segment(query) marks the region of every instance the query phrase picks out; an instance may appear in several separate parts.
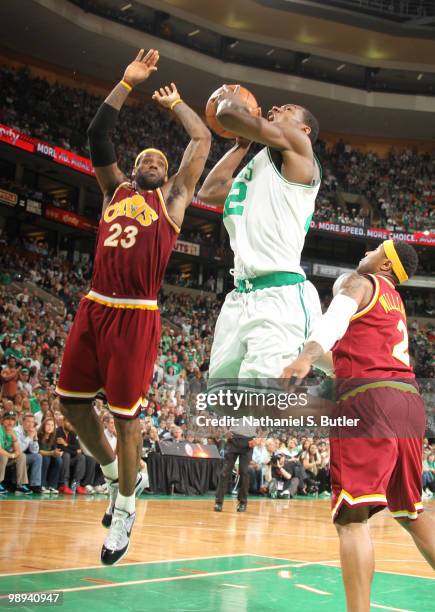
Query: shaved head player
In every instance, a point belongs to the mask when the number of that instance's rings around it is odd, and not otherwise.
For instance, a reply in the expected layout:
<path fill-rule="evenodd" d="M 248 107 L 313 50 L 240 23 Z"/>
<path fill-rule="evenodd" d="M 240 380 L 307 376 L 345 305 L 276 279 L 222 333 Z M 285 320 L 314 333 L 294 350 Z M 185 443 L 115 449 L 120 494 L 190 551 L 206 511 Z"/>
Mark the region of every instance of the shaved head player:
<path fill-rule="evenodd" d="M 331 432 L 331 456 L 332 516 L 339 534 L 341 564 L 349 612 L 370 612 L 370 590 L 374 567 L 374 553 L 367 522 L 370 517 L 387 506 L 396 520 L 410 533 L 423 556 L 435 569 L 435 525 L 429 516 L 423 513 L 422 495 L 422 451 L 425 428 L 425 410 L 410 363 L 405 308 L 396 286 L 411 277 L 417 269 L 418 259 L 414 248 L 406 243 L 387 240 L 363 257 L 356 271 L 337 281 L 334 287 L 334 297 L 327 311 L 315 327 L 300 356 L 283 371 L 282 378 L 303 378 L 323 353 L 332 349 L 338 402 L 336 416 L 359 417 L 358 430 L 344 427 Z"/>
<path fill-rule="evenodd" d="M 206 178 L 198 195 L 207 202 L 224 204 L 223 220 L 234 255 L 234 290 L 227 295 L 216 324 L 209 368 L 209 392 L 239 384 L 237 379 L 246 379 L 260 391 L 264 389 L 264 381 L 278 379 L 285 364 L 297 356 L 307 337 L 313 321 L 322 314 L 317 290 L 306 278 L 301 265 L 301 254 L 314 209 L 321 178 L 320 166 L 313 152 L 319 129 L 317 121 L 310 111 L 294 104 L 270 108 L 266 119 L 252 115 L 238 103 L 237 93 L 224 86 L 219 96 L 216 117 L 224 128 L 238 135 L 237 143 L 217 164 Z M 234 431 L 216 495 L 215 511 L 221 511 L 225 492 L 236 459 L 239 454 L 242 469 L 240 474 L 239 511 L 246 511 L 248 483 L 247 467 L 252 456 L 249 438 L 255 434 L 255 428 L 243 428 Z M 234 177 L 235 171 L 248 151 L 251 141 L 264 145 L 260 152 Z"/>
<path fill-rule="evenodd" d="M 176 116 L 191 139 L 186 149 L 177 173 L 168 179 L 168 160 L 163 152 L 150 147 L 138 153 L 130 178 L 126 177 L 118 167 L 116 153 L 108 135 L 115 126 L 120 109 L 133 89 L 157 70 L 158 52 L 141 50 L 136 58 L 126 69 L 123 77 L 98 110 L 88 130 L 92 161 L 103 196 L 103 208 L 98 232 L 91 291 L 82 299 L 66 345 L 57 391 L 61 399 L 63 412 L 73 424 L 80 438 L 100 464 L 109 487 L 110 499 L 102 524 L 110 530 L 102 548 L 101 561 L 110 566 L 127 554 L 130 534 L 135 518 L 135 496 L 146 486 L 138 472 L 142 439 L 137 417 L 150 384 L 160 336 L 160 318 L 156 299 L 168 261 L 178 236 L 185 212 L 192 199 L 195 186 L 203 171 L 211 143 L 211 134 L 197 114 L 182 101 L 174 84 L 154 92 L 153 99 Z M 105 393 L 109 407 L 115 419 L 118 440 L 116 457 L 104 434 L 102 425 L 91 405 L 92 400 L 101 390 Z"/>

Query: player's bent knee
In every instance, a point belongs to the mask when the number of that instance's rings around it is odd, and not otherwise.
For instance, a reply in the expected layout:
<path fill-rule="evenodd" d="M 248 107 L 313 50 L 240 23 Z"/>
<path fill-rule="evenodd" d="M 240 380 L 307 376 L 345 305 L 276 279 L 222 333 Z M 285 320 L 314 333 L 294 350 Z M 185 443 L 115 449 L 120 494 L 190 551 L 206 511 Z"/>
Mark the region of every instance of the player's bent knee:
<path fill-rule="evenodd" d="M 60 404 L 60 408 L 63 415 L 69 420 L 73 423 L 84 416 L 89 414 L 89 412 L 92 408 L 89 402 L 79 401 L 76 399 L 62 398 Z"/>
<path fill-rule="evenodd" d="M 343 505 L 335 521 L 335 525 L 338 532 L 348 528 L 356 524 L 362 524 L 367 522 L 369 517 L 369 507 L 367 506 L 352 507 L 352 508 Z"/>
<path fill-rule="evenodd" d="M 116 430 L 119 437 L 123 437 L 128 438 L 138 435 L 138 431 L 140 434 L 140 423 L 138 418 L 129 419 L 121 417 L 114 415 L 115 423 Z"/>
<path fill-rule="evenodd" d="M 416 527 L 418 518 L 416 519 L 410 519 L 407 517 L 394 517 L 397 522 L 408 532 L 412 532 L 414 527 Z"/>

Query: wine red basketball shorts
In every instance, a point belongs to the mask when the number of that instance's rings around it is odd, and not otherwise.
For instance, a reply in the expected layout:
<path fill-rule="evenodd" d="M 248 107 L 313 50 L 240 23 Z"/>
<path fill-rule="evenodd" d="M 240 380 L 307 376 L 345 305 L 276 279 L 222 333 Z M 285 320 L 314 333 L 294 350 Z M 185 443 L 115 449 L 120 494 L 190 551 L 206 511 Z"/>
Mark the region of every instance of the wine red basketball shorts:
<path fill-rule="evenodd" d="M 343 504 L 349 507 L 360 506 L 370 506 L 370 516 L 387 506 L 395 518 L 407 517 L 414 520 L 423 509 L 421 500 L 422 488 L 422 446 L 426 421 L 424 403 L 416 389 L 410 384 L 395 383 L 391 381 L 389 387 L 354 390 L 342 401 L 338 401 L 336 415 L 360 419 L 359 426 L 331 429 L 330 446 L 330 468 L 332 492 L 332 519 L 336 519 Z"/>
<path fill-rule="evenodd" d="M 108 298 L 91 291 L 80 303 L 74 322 L 67 339 L 60 375 L 56 391 L 63 398 L 92 399 L 99 393 L 104 393 L 111 412 L 120 417 L 133 418 L 137 416 L 141 407 L 146 403 L 144 399 L 151 383 L 160 336 L 160 320 L 159 311 L 155 301 L 149 300 L 136 300 Z"/>

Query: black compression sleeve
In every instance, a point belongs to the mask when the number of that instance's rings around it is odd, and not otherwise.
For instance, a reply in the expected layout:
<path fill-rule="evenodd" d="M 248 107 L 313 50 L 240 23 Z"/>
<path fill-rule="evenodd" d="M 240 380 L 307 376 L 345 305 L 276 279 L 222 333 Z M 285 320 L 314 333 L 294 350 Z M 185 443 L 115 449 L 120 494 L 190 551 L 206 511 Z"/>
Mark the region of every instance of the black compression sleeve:
<path fill-rule="evenodd" d="M 113 144 L 110 139 L 109 134 L 115 127 L 119 113 L 119 111 L 107 103 L 103 103 L 99 108 L 88 128 L 87 133 L 90 147 L 92 163 L 96 167 L 101 167 L 111 165 L 117 161 L 115 149 Z"/>

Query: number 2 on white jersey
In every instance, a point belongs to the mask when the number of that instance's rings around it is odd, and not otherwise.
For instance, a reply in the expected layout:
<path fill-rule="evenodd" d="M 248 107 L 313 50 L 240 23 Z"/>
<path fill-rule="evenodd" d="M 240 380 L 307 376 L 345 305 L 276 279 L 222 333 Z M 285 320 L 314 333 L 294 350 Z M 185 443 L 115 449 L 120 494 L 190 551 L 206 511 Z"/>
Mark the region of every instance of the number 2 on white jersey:
<path fill-rule="evenodd" d="M 130 225 L 124 228 L 125 238 L 124 237 L 119 240 L 119 237 L 123 232 L 122 226 L 118 223 L 114 223 L 109 229 L 109 235 L 104 242 L 104 246 L 117 247 L 119 243 L 123 248 L 130 248 L 135 244 L 138 231 L 138 227 Z"/>
<path fill-rule="evenodd" d="M 409 367 L 410 365 L 410 359 L 408 351 L 408 335 L 407 328 L 405 322 L 401 319 L 398 323 L 397 328 L 399 332 L 403 333 L 403 339 L 393 347 L 392 356 L 399 361 L 405 365 Z"/>

